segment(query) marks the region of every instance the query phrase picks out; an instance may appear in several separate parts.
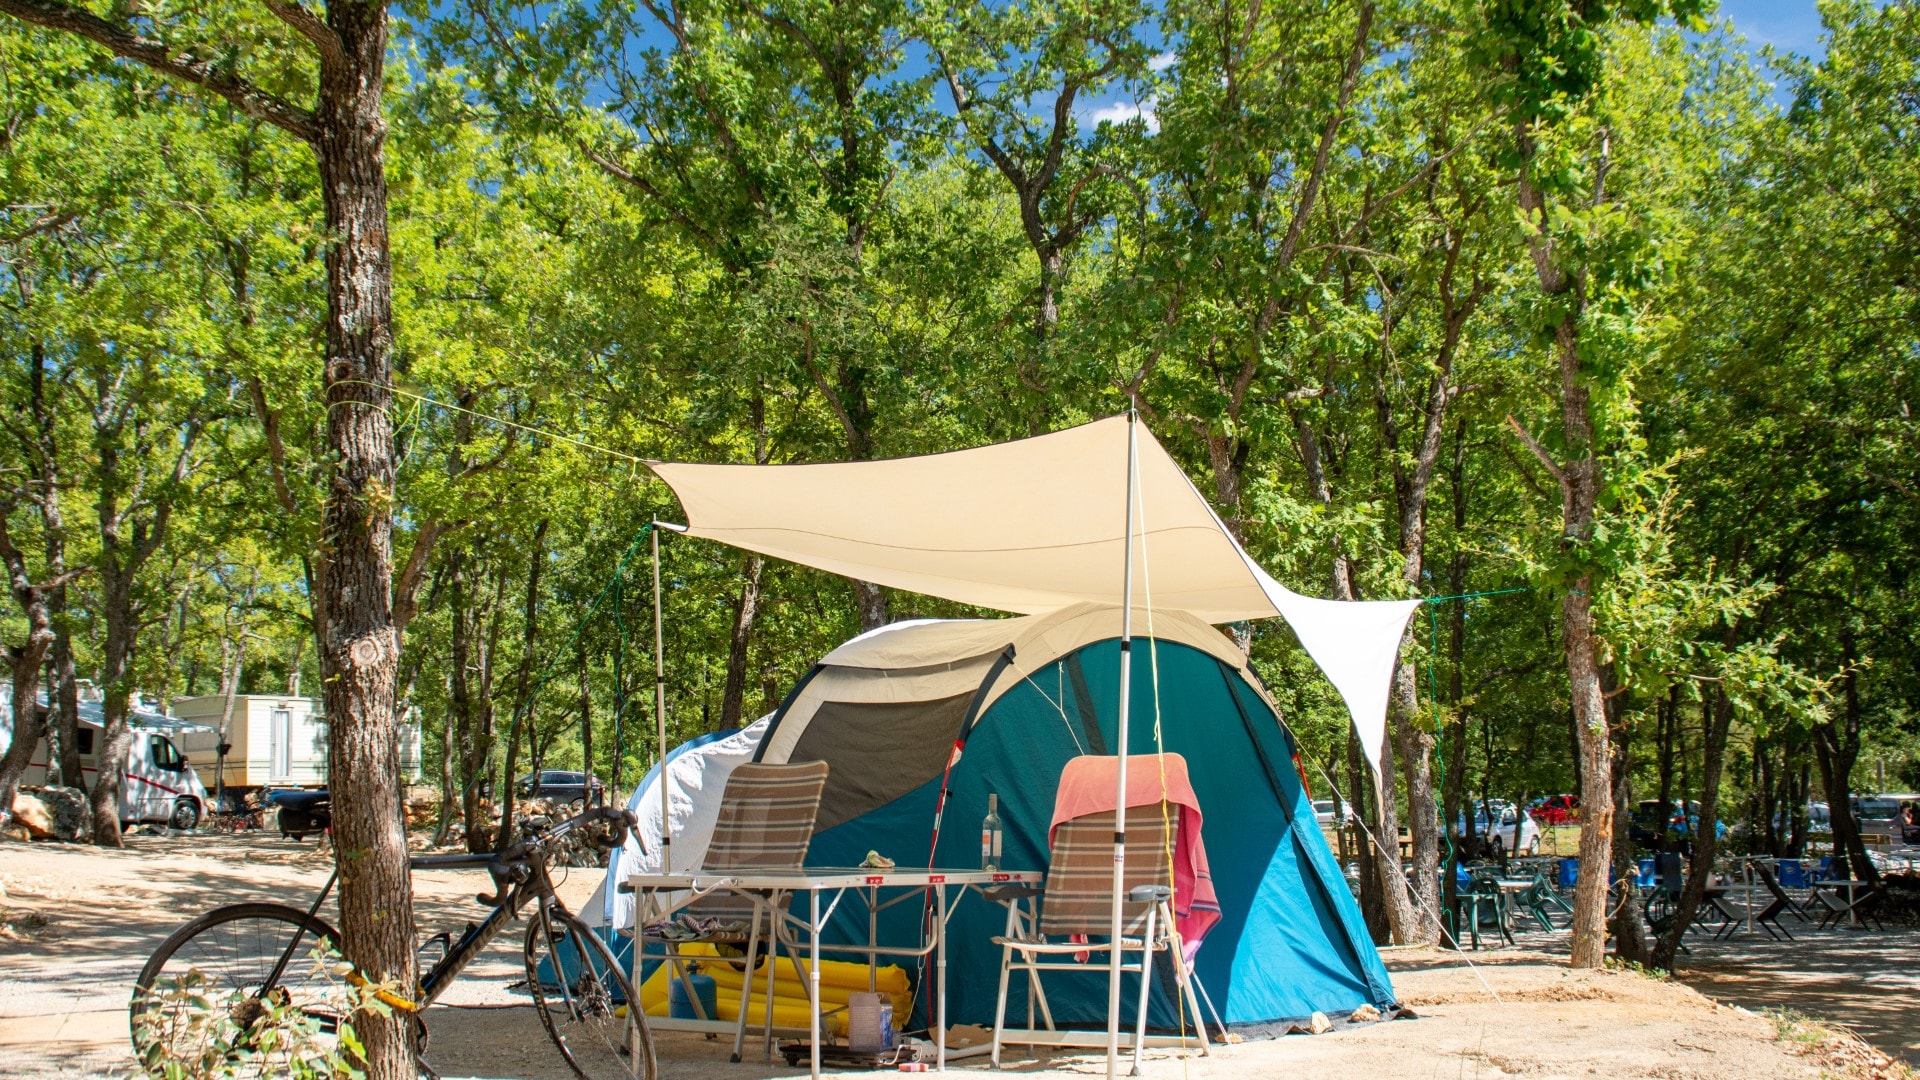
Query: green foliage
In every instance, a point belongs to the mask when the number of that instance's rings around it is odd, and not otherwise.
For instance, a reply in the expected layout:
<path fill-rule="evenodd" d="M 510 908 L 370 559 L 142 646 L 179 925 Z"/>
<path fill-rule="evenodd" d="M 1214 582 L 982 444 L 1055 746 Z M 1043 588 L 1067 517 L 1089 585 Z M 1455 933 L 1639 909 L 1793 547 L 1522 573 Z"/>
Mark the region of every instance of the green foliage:
<path fill-rule="evenodd" d="M 429 779 L 496 791 L 517 717 L 522 770 L 582 764 L 581 679 L 591 708 L 595 772 L 633 784 L 655 754 L 649 562 L 617 563 L 649 521 L 681 513 L 635 458 L 782 463 L 928 453 L 1032 434 L 1138 406 L 1257 559 L 1298 590 L 1373 598 L 1532 588 L 1460 605 L 1413 629 L 1420 716 L 1473 791 L 1514 797 L 1569 789 L 1574 769 L 1557 601 L 1587 578 L 1623 728 L 1645 730 L 1660 701 L 1725 691 L 1737 714 L 1730 780 L 1753 795 L 1805 770 L 1810 732 L 1855 708 L 1869 761 L 1899 773 L 1920 720 L 1920 680 L 1909 658 L 1920 446 L 1913 421 L 1920 154 L 1913 117 L 1920 32 L 1912 4 L 1827 3 L 1824 59 L 1756 55 L 1706 24 L 1695 0 L 1208 4 L 1035 0 L 1006 4 L 695 0 L 403 3 L 386 118 L 396 321 L 397 566 L 407 624 L 401 691 L 424 726 Z M 318 686 L 310 601 L 325 464 L 316 378 L 325 244 L 310 155 L 280 132 L 60 36 L 1 27 L 0 270 L 9 525 L 35 540 L 30 569 L 99 566 L 101 495 L 174 506 L 168 538 L 137 577 L 134 685 L 160 696 L 214 692 L 235 667 L 244 691 Z M 860 630 L 874 598 L 843 579 L 668 535 L 663 545 L 669 743 L 771 710 L 815 656 Z M 1345 709 L 1284 628 L 1258 626 L 1251 654 L 1314 763 L 1344 755 Z M 314 74 L 278 18 L 243 3 L 161 22 L 239 44 L 228 62 L 292 101 L 310 98 Z M 1506 424 L 1510 416 L 1559 463 L 1592 455 L 1602 480 L 1590 530 L 1569 537 L 1556 479 Z M 84 679 L 101 667 L 100 577 L 81 574 L 59 619 Z M 1591 446 L 1565 430 L 1557 335 L 1570 328 L 1593 414 Z M 989 615 L 928 598 L 883 594 L 888 617 Z"/>
<path fill-rule="evenodd" d="M 304 1080 L 356 1080 L 365 1074 L 359 1063 L 364 1052 L 350 1018 L 364 1013 L 391 1014 L 393 1008 L 380 998 L 392 987 L 349 978 L 351 969 L 323 942 L 310 952 L 314 978 L 305 985 L 317 990 L 297 1004 L 284 995 L 252 996 L 245 988 L 219 988 L 198 969 L 158 980 L 144 995 L 132 1034 L 146 1074 L 166 1080 L 217 1080 L 228 1077 L 273 1075 Z"/>

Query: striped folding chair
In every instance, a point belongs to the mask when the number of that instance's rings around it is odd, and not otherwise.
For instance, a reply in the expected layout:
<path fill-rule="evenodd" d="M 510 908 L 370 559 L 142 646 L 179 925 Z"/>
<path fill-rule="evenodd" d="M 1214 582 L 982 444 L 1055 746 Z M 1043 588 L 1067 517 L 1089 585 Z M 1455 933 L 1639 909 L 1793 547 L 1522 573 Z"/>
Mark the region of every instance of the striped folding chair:
<path fill-rule="evenodd" d="M 1136 1076 L 1145 1039 L 1148 1002 L 1157 953 L 1167 952 L 1176 978 L 1176 992 L 1189 1010 L 1202 1053 L 1210 1053 L 1197 991 L 1171 911 L 1170 853 L 1177 838 L 1177 808 L 1166 814 L 1158 803 L 1131 808 L 1126 815 L 1127 847 L 1122 937 L 1116 942 L 1110 937 L 1112 926 L 1114 813 L 1105 811 L 1068 820 L 1055 829 L 1046 879 L 1037 896 L 1038 911 L 1023 913 L 1020 902 L 1009 903 L 1006 933 L 992 939 L 1003 951 L 991 1054 L 992 1067 L 999 1068 L 1001 1044 L 1008 1041 L 1062 1045 L 1105 1046 L 1105 1033 L 1055 1030 L 1041 980 L 1042 973 L 1109 976 L 1111 953 L 1120 950 L 1123 971 L 1140 976 L 1133 1036 L 1134 1069 Z M 1030 1027 L 1009 1040 L 1005 1023 L 1010 977 L 1015 970 L 1026 972 L 1031 1002 L 1038 1005 L 1047 1034 Z M 1125 960 L 1128 953 L 1138 954 L 1134 963 Z"/>
<path fill-rule="evenodd" d="M 799 870 L 804 864 L 829 772 L 827 761 L 785 764 L 742 764 L 734 769 L 723 792 L 715 827 L 700 869 L 704 872 Z M 683 982 L 689 1001 L 698 1003 L 685 965 L 690 961 L 713 964 L 713 957 L 683 957 L 680 947 L 696 943 L 746 948 L 743 959 L 722 961 L 739 965 L 748 978 L 761 966 L 767 977 L 765 1030 L 771 1052 L 773 991 L 778 938 L 775 931 L 785 893 L 728 891 L 707 892 L 679 907 L 675 934 L 643 931 L 642 948 L 655 943 L 661 950 L 653 955 L 672 966 L 673 977 Z M 735 1031 L 734 1062 L 740 1061 L 748 1013 L 744 996 Z M 803 987 L 809 984 L 797 957 L 791 957 Z"/>

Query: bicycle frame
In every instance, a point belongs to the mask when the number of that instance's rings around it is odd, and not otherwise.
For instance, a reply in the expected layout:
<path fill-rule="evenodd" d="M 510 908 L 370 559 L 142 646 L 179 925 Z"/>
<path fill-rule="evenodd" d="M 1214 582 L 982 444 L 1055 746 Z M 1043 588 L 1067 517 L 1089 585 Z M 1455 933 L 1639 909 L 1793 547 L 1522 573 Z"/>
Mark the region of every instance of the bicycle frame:
<path fill-rule="evenodd" d="M 415 1013 L 430 1006 L 450 983 L 493 941 L 530 897 L 543 902 L 555 895 L 543 860 L 538 860 L 528 881 L 508 884 L 493 911 L 479 924 L 469 924 L 459 939 L 450 945 L 441 959 L 420 976 L 413 999 L 381 994 L 389 1005 Z M 491 853 L 414 856 L 409 861 L 410 870 L 435 869 L 484 869 L 495 859 Z M 283 953 L 264 982 L 264 987 L 276 986 L 297 952 L 303 937 L 304 929 L 297 928 Z M 338 879 L 337 867 L 307 911 L 309 919 L 315 918 Z"/>

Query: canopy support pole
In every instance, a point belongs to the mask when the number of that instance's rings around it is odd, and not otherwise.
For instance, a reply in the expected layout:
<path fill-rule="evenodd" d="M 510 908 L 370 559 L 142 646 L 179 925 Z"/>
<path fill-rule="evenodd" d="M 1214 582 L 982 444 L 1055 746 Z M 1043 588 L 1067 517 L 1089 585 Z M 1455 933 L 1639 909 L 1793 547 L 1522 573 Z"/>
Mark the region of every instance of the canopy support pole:
<path fill-rule="evenodd" d="M 1122 620 L 1117 721 L 1117 755 L 1111 925 L 1107 1036 L 1107 1078 L 1115 1080 L 1119 1055 L 1119 1033 L 1123 955 L 1120 945 L 1123 930 L 1125 873 L 1125 826 L 1127 811 L 1127 766 L 1131 687 L 1131 618 L 1133 583 L 1135 470 L 1137 463 L 1137 410 L 1129 403 L 1128 424 L 1122 603 Z"/>
<path fill-rule="evenodd" d="M 670 798 L 667 771 L 666 716 L 660 542 L 660 528 L 666 524 L 655 520 L 651 534 L 655 677 L 655 708 L 661 803 L 661 873 L 671 873 L 671 831 L 669 813 Z"/>

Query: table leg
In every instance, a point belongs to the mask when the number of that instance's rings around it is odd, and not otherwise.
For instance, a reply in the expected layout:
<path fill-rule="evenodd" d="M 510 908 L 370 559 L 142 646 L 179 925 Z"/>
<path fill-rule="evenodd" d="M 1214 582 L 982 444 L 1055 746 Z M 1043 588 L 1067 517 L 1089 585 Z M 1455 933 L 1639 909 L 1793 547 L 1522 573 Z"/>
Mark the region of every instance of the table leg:
<path fill-rule="evenodd" d="M 946 911 L 946 893 L 943 885 L 934 885 L 936 910 L 935 934 L 936 970 L 937 989 L 936 994 L 936 1029 L 934 1033 L 936 1045 L 936 1069 L 944 1073 L 946 1062 L 945 1034 L 947 1026 L 947 985 L 946 981 L 947 961 L 945 945 Z"/>
<path fill-rule="evenodd" d="M 821 1074 L 820 1018 L 821 996 L 821 959 L 820 940 L 822 929 L 820 922 L 819 889 L 809 889 L 810 905 L 810 961 L 809 982 L 811 990 L 810 1027 L 810 1074 L 813 1080 L 818 1080 Z"/>

